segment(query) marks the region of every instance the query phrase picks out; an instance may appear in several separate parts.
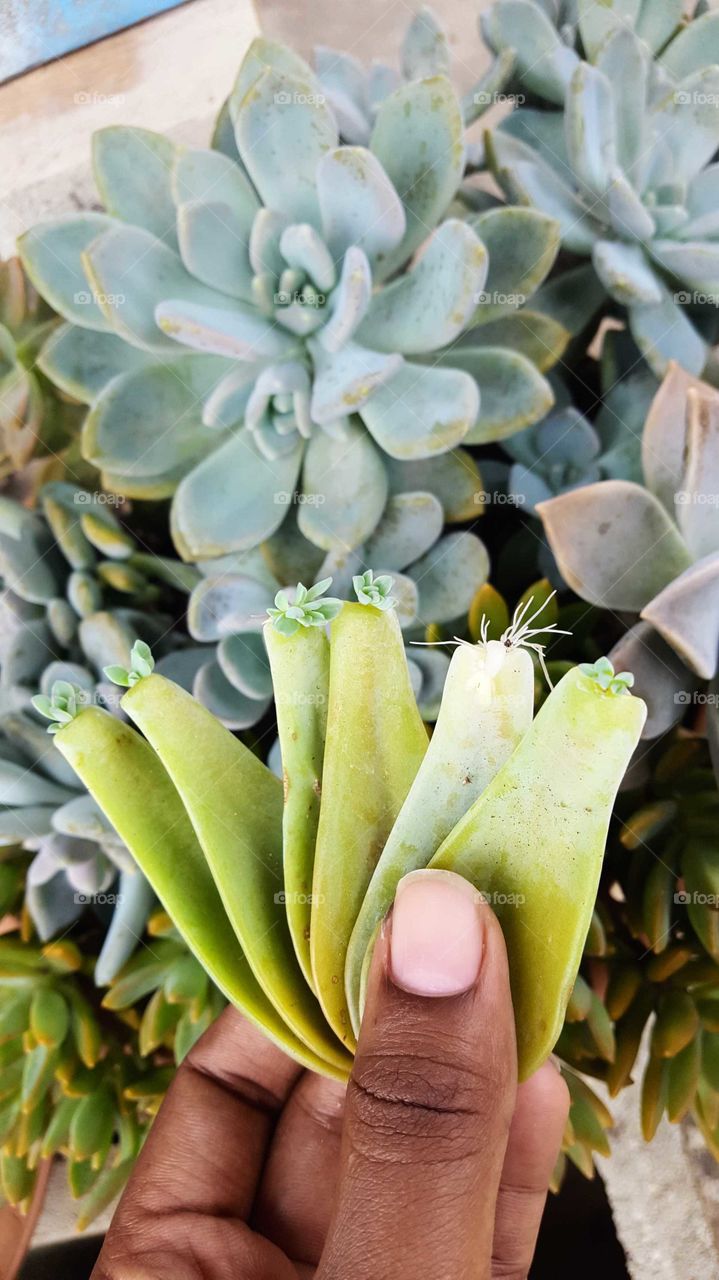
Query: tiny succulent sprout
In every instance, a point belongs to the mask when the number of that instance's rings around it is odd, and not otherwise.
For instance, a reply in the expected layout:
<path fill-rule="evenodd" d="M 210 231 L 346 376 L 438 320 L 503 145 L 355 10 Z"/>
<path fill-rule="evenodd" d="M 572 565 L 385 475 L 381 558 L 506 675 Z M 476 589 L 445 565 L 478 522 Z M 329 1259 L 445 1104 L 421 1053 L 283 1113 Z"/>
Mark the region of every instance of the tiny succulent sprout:
<path fill-rule="evenodd" d="M 584 663 L 579 666 L 580 671 L 586 676 L 595 682 L 601 691 L 616 695 L 628 694 L 634 683 L 634 675 L 628 671 L 619 672 L 615 674 L 611 661 L 606 657 L 602 657 L 594 663 Z"/>
<path fill-rule="evenodd" d="M 131 650 L 129 670 L 119 665 L 111 665 L 104 668 L 104 673 L 109 680 L 118 685 L 129 688 L 133 687 L 139 680 L 150 675 L 154 669 L 155 663 L 149 645 L 144 641 L 136 640 Z"/>
<path fill-rule="evenodd" d="M 49 697 L 42 694 L 32 697 L 32 705 L 39 714 L 51 721 L 46 732 L 52 735 L 58 732 L 60 728 L 72 721 L 81 709 L 87 695 L 76 685 L 64 680 L 58 680 L 53 683 Z"/>
<path fill-rule="evenodd" d="M 380 575 L 375 578 L 373 571 L 369 569 L 362 574 L 353 576 L 353 585 L 359 604 L 371 605 L 383 611 L 389 610 L 395 606 L 397 600 L 390 594 L 395 580 L 389 575 Z"/>
<path fill-rule="evenodd" d="M 276 631 L 285 636 L 293 636 L 300 628 L 321 627 L 335 618 L 342 607 L 342 600 L 324 596 L 333 581 L 329 576 L 308 589 L 302 583 L 298 583 L 292 601 L 285 590 L 278 591 L 275 597 L 275 607 L 270 607 L 267 612 Z"/>

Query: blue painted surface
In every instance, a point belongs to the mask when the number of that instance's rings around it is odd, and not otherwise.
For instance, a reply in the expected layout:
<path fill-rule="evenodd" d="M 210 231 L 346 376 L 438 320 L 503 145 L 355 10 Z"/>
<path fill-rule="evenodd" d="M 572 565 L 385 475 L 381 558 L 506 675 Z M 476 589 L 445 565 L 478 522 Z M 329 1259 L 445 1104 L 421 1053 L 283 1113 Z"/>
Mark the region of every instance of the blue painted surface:
<path fill-rule="evenodd" d="M 185 0 L 0 0 L 0 83 L 31 68 L 132 25 L 151 16 L 179 6 Z"/>

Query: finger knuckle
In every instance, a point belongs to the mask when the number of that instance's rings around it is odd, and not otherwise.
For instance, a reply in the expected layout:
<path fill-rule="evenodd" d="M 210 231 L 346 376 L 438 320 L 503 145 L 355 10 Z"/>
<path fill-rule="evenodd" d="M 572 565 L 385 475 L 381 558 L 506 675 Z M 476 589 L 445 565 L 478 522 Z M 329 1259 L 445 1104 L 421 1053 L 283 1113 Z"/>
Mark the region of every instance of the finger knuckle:
<path fill-rule="evenodd" d="M 353 1141 L 378 1159 L 405 1160 L 414 1152 L 418 1158 L 435 1163 L 464 1160 L 476 1153 L 489 1115 L 489 1101 L 482 1077 L 474 1067 L 427 1057 L 377 1053 L 367 1057 L 357 1066 L 351 1084 L 352 1097 Z"/>

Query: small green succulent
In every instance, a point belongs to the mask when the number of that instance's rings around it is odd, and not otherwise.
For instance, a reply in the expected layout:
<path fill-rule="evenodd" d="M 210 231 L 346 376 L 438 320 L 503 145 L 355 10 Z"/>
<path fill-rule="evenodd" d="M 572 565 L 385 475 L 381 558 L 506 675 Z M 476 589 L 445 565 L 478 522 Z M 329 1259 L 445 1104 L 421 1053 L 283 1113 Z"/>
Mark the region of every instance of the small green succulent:
<path fill-rule="evenodd" d="M 155 662 L 148 644 L 140 640 L 135 640 L 130 653 L 130 665 L 129 670 L 120 665 L 113 664 L 104 668 L 104 673 L 110 681 L 122 687 L 131 688 L 141 679 L 150 675 L 155 666 Z"/>
<path fill-rule="evenodd" d="M 278 633 L 289 636 L 293 635 L 302 627 L 323 626 L 338 615 L 342 601 L 324 596 L 333 581 L 326 577 L 309 589 L 299 582 L 290 600 L 286 591 L 281 590 L 276 594 L 274 606 L 267 611 Z"/>
<path fill-rule="evenodd" d="M 557 30 L 540 0 L 498 0 L 481 23 L 485 37 L 495 50 L 509 43 L 516 53 L 519 79 L 537 103 L 515 111 L 488 139 L 488 153 L 494 173 L 510 199 L 549 212 L 560 221 L 563 246 L 573 254 L 590 257 L 597 281 L 626 318 L 637 347 L 659 377 L 673 358 L 696 376 L 705 371 L 713 342 L 719 282 L 716 199 L 719 171 L 713 161 L 719 142 L 719 13 L 702 11 L 686 24 L 679 0 L 652 0 L 642 5 L 610 6 L 579 0 L 576 29 L 561 9 Z"/>
<path fill-rule="evenodd" d="M 394 583 L 393 578 L 389 575 L 381 575 L 375 576 L 373 570 L 369 569 L 363 573 L 354 576 L 352 582 L 358 601 L 362 604 L 371 605 L 381 610 L 391 609 L 397 604 L 391 593 Z"/>

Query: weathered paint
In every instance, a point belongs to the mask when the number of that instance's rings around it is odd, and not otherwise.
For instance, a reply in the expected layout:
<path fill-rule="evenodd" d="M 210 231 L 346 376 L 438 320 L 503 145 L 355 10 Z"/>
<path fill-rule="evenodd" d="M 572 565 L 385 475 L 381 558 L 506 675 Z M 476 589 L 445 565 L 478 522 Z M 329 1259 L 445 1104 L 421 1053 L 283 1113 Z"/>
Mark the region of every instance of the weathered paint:
<path fill-rule="evenodd" d="M 0 7 L 0 83 L 33 67 L 100 39 L 152 16 L 178 6 L 183 0 L 5 0 Z"/>

